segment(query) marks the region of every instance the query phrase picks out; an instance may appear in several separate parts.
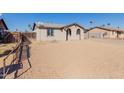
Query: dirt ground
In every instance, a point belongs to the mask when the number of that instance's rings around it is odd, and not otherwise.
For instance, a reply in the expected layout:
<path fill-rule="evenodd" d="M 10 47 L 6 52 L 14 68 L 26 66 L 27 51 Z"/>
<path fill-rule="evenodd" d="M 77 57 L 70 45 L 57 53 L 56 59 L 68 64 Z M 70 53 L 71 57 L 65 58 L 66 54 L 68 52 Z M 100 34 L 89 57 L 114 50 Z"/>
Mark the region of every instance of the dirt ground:
<path fill-rule="evenodd" d="M 12 46 L 13 47 L 17 44 L 13 43 L 8 43 L 10 44 L 0 44 L 0 54 L 2 54 L 7 50 L 12 50 Z"/>
<path fill-rule="evenodd" d="M 16 44 L 14 43 L 10 43 L 8 44 L 0 44 L 0 68 L 2 63 L 3 63 L 3 60 L 6 56 L 13 48 L 13 46 L 14 48 Z"/>
<path fill-rule="evenodd" d="M 122 40 L 82 40 L 80 41 L 71 41 L 65 42 L 67 41 L 51 42 L 33 42 L 31 45 L 31 55 L 30 60 L 32 67 L 32 68 L 27 71 L 26 72 L 18 78 L 25 79 L 57 79 L 73 79 L 73 78 L 77 79 L 86 78 L 99 78 L 124 78 L 124 49 L 123 44 L 124 46 L 124 41 Z"/>

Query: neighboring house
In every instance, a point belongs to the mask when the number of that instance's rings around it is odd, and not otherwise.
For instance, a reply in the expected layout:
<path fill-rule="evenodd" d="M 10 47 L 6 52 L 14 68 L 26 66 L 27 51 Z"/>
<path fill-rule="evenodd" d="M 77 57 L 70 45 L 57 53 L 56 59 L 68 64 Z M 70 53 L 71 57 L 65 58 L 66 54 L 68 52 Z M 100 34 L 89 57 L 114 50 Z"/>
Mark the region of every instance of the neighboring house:
<path fill-rule="evenodd" d="M 5 34 L 5 31 L 9 29 L 8 28 L 3 19 L 0 19 L 0 42 L 2 40 Z"/>
<path fill-rule="evenodd" d="M 33 30 L 34 31 L 36 32 L 36 37 L 38 41 L 45 41 L 60 40 L 79 40 L 84 39 L 84 33 L 85 29 L 81 26 L 76 23 L 71 24 L 67 25 L 54 24 L 46 23 L 34 23 Z"/>
<path fill-rule="evenodd" d="M 122 39 L 124 38 L 124 32 L 121 30 L 109 28 L 101 27 L 96 27 L 89 29 L 87 32 L 87 34 L 89 38 L 103 38 L 116 39 L 118 38 L 119 40 L 119 38 Z"/>

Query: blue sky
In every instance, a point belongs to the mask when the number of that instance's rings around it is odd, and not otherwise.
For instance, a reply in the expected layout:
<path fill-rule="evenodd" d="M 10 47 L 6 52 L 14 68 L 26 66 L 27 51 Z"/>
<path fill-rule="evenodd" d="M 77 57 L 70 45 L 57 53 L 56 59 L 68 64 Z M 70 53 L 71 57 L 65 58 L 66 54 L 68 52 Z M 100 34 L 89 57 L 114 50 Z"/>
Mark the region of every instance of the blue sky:
<path fill-rule="evenodd" d="M 28 25 L 31 24 L 31 25 L 35 22 L 39 21 L 44 22 L 57 23 L 61 24 L 65 24 L 76 23 L 74 22 L 78 23 L 86 28 L 88 28 L 90 26 L 89 21 L 91 21 L 92 19 L 93 23 L 92 26 L 99 26 L 104 24 L 107 25 L 107 23 L 111 23 L 111 26 L 117 28 L 118 26 L 122 29 L 124 29 L 124 15 L 123 13 L 117 14 L 119 13 L 3 13 L 1 17 L 0 15 L 0 18 L 3 18 L 5 21 L 9 29 L 12 30 L 19 29 L 21 31 L 25 31 L 23 30 L 28 29 Z"/>

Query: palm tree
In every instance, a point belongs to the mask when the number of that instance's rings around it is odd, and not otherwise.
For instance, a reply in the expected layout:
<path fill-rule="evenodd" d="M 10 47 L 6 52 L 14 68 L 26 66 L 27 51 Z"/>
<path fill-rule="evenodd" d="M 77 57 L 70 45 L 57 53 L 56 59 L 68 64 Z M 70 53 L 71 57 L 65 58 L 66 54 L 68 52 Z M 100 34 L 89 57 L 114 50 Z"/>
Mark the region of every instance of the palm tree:
<path fill-rule="evenodd" d="M 90 23 L 90 26 L 92 26 L 93 22 L 93 21 L 88 22 Z M 91 27 L 91 28 L 92 28 L 93 27 Z"/>
<path fill-rule="evenodd" d="M 19 30 L 18 31 L 17 27 L 15 31 L 18 32 Z"/>
<path fill-rule="evenodd" d="M 117 26 L 118 30 L 120 29 L 119 25 L 118 28 Z"/>
<path fill-rule="evenodd" d="M 29 23 L 28 27 L 30 31 L 31 30 L 32 32 L 32 27 Z"/>
<path fill-rule="evenodd" d="M 92 28 L 93 21 L 89 21 L 91 27 L 89 28 Z M 89 38 L 89 30 L 88 32 L 88 40 Z"/>
<path fill-rule="evenodd" d="M 105 27 L 105 24 L 103 24 L 102 27 Z"/>
<path fill-rule="evenodd" d="M 108 28 L 111 24 L 109 23 L 107 23 Z"/>

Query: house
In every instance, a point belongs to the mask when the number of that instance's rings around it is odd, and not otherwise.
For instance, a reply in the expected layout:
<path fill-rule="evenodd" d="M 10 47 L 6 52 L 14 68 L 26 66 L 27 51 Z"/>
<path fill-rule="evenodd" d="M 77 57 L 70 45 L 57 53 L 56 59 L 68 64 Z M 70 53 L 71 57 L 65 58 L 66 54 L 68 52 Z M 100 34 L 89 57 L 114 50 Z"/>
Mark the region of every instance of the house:
<path fill-rule="evenodd" d="M 8 30 L 8 28 L 6 24 L 3 19 L 0 19 L 0 42 L 1 42 L 5 34 L 6 30 Z"/>
<path fill-rule="evenodd" d="M 67 25 L 56 24 L 48 23 L 41 23 L 37 22 L 39 23 L 34 23 L 33 30 L 35 33 L 36 31 L 36 37 L 38 41 L 45 41 L 60 40 L 80 40 L 84 39 L 84 33 L 85 29 L 83 27 L 76 23 L 74 23 Z"/>
<path fill-rule="evenodd" d="M 122 30 L 109 28 L 101 27 L 93 27 L 95 28 L 88 29 L 87 32 L 89 38 L 105 38 L 108 39 L 106 38 L 113 39 L 124 39 L 124 32 Z"/>

